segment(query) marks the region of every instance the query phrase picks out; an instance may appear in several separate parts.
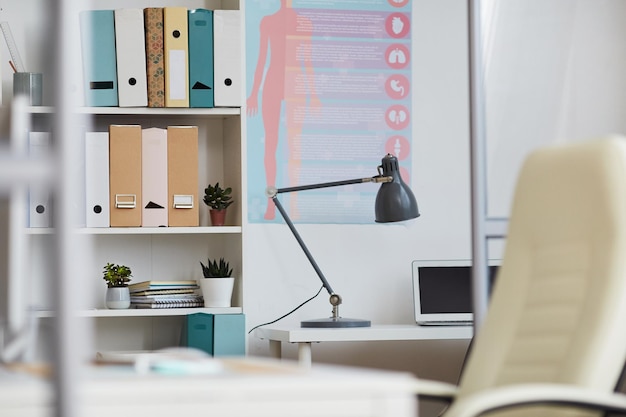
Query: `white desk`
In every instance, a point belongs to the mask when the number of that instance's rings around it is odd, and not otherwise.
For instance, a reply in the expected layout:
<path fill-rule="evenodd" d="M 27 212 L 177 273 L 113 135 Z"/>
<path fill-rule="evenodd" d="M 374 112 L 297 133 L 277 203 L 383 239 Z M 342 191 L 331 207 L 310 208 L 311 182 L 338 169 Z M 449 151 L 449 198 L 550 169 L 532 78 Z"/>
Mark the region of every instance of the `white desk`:
<path fill-rule="evenodd" d="M 298 359 L 301 365 L 310 366 L 312 361 L 311 344 L 322 342 L 380 341 L 423 340 L 470 339 L 473 334 L 473 326 L 430 326 L 408 325 L 375 325 L 365 328 L 326 329 L 291 327 L 262 327 L 255 330 L 255 334 L 258 338 L 269 340 L 271 355 L 276 358 L 282 358 L 282 342 L 298 343 Z"/>
<path fill-rule="evenodd" d="M 80 417 L 132 416 L 137 417 L 207 416 L 250 417 L 316 417 L 328 415 L 338 415 L 348 417 L 413 417 L 417 416 L 416 378 L 408 373 L 321 365 L 310 369 L 267 358 L 263 360 L 249 358 L 222 360 L 227 363 L 227 371 L 216 375 L 189 375 L 139 374 L 123 367 L 94 367 L 78 382 L 76 399 L 80 407 Z M 0 368 L 0 417 L 51 417 L 54 404 L 54 392 L 50 383 L 41 378 L 27 374 L 6 372 Z"/>

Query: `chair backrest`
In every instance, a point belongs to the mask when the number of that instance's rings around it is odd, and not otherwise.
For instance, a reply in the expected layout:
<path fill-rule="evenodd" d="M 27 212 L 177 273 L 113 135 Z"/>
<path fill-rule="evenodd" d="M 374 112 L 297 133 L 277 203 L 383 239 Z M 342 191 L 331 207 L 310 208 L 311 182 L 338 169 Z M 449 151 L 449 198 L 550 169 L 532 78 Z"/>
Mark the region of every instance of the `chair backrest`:
<path fill-rule="evenodd" d="M 547 382 L 568 384 L 613 392 L 626 358 L 626 138 L 611 137 L 597 140 L 545 147 L 530 153 L 521 170 L 516 187 L 505 250 L 486 317 L 475 339 L 460 382 L 459 397 L 493 387 L 520 383 Z M 562 411 L 544 408 L 520 410 L 519 415 L 530 416 L 543 415 L 560 416 Z"/>

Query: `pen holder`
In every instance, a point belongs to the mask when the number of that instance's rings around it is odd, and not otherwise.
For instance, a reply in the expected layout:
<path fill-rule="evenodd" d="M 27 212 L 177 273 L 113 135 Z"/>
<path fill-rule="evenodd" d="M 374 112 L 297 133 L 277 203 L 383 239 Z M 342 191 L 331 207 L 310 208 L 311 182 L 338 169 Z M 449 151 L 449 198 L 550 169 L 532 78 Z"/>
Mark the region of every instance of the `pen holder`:
<path fill-rule="evenodd" d="M 34 106 L 42 105 L 42 101 L 43 77 L 42 73 L 21 72 L 13 73 L 13 93 L 14 97 L 21 95 L 24 95 L 28 97 L 29 105 Z"/>

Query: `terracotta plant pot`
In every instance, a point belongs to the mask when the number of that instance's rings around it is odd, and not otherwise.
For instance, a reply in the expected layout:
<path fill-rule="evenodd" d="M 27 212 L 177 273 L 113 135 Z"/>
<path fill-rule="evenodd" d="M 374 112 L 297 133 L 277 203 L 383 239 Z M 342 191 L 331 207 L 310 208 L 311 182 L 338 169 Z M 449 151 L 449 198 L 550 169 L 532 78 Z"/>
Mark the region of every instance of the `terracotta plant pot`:
<path fill-rule="evenodd" d="M 224 209 L 212 209 L 210 210 L 210 214 L 211 224 L 214 226 L 223 226 L 225 223 L 226 211 L 228 210 Z"/>

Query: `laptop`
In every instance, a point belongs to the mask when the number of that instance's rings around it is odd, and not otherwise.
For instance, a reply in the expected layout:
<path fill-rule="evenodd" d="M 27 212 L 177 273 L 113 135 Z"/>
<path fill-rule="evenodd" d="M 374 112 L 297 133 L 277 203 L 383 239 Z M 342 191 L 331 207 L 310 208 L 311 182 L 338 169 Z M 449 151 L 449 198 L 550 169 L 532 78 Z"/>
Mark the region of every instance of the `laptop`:
<path fill-rule="evenodd" d="M 418 325 L 473 325 L 471 284 L 472 260 L 417 260 L 412 262 L 412 273 L 414 300 L 415 319 Z M 499 261 L 489 261 L 489 270 L 490 282 L 492 285 L 496 275 Z"/>

